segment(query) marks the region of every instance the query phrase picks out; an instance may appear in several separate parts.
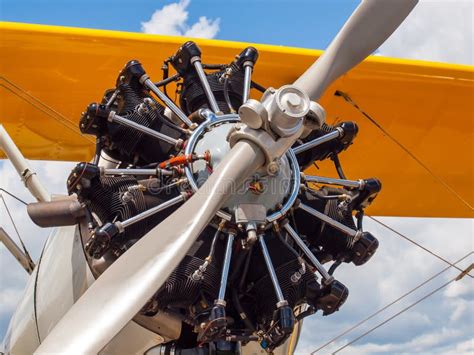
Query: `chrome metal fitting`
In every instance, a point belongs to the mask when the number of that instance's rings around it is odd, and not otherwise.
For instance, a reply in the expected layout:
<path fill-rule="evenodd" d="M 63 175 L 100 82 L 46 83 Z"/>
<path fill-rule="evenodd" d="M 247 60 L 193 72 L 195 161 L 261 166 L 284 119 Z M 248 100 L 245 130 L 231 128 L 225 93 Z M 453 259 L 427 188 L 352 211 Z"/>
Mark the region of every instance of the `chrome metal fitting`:
<path fill-rule="evenodd" d="M 292 85 L 285 85 L 276 90 L 272 88 L 267 89 L 262 98 L 261 102 L 250 99 L 239 108 L 239 114 L 241 121 L 246 126 L 242 127 L 238 125 L 229 133 L 228 140 L 231 147 L 238 141 L 243 139 L 248 140 L 259 146 L 264 153 L 266 159 L 264 167 L 260 171 L 270 175 L 277 175 L 279 172 L 279 160 L 300 136 L 303 132 L 304 128 L 303 124 L 304 118 L 310 111 L 311 107 L 315 111 L 311 111 L 319 119 L 322 115 L 317 104 L 311 105 L 309 98 L 305 93 L 298 88 Z"/>
<path fill-rule="evenodd" d="M 217 299 L 214 301 L 214 305 L 218 305 L 221 306 L 226 307 L 226 301 L 222 299 Z"/>
<path fill-rule="evenodd" d="M 314 130 L 320 129 L 326 120 L 326 112 L 322 106 L 318 102 L 311 101 L 308 114 L 305 116 L 303 126 L 304 124 L 304 130 L 301 136 L 303 138 L 305 138 Z"/>
<path fill-rule="evenodd" d="M 263 103 L 266 107 L 268 112 L 268 117 L 271 129 L 281 137 L 288 137 L 293 135 L 299 131 L 303 123 L 303 117 L 306 116 L 309 111 L 310 103 L 309 97 L 303 91 L 292 85 L 285 85 L 278 89 L 273 96 L 267 96 L 263 99 Z"/>
<path fill-rule="evenodd" d="M 258 101 L 253 99 L 249 99 L 240 107 L 238 112 L 240 117 L 241 121 L 251 128 L 256 129 L 261 128 L 268 119 L 268 114 L 264 106 Z"/>
<path fill-rule="evenodd" d="M 313 101 L 310 101 L 309 111 L 305 118 L 305 120 L 304 124 L 313 130 L 318 129 L 320 129 L 323 124 L 325 123 L 326 119 L 326 112 L 322 106 L 318 103 Z"/>
<path fill-rule="evenodd" d="M 267 89 L 262 98 L 261 102 L 251 99 L 245 102 L 239 109 L 239 115 L 243 123 L 254 129 L 263 128 L 271 135 L 275 135 L 279 137 L 288 137 L 293 136 L 301 130 L 304 118 L 310 110 L 311 103 L 308 97 L 303 91 L 292 85 L 285 85 L 276 90 L 272 88 Z"/>

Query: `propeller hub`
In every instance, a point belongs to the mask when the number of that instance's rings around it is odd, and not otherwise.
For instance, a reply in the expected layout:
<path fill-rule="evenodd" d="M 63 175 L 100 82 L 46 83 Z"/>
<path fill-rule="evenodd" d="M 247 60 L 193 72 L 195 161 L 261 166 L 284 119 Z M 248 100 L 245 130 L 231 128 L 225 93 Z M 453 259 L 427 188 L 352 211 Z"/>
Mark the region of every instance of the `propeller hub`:
<path fill-rule="evenodd" d="M 234 194 L 226 203 L 222 208 L 232 216 L 240 204 L 262 204 L 266 209 L 268 214 L 273 211 L 278 210 L 284 203 L 292 189 L 293 177 L 292 166 L 286 154 L 279 159 L 277 173 L 269 175 L 263 170 L 255 173 L 240 187 L 236 186 Z M 191 169 L 193 174 L 193 178 L 198 188 L 202 186 L 215 168 L 219 165 L 231 148 L 229 143 L 227 137 L 234 127 L 240 124 L 237 115 L 227 115 L 227 118 L 218 120 L 211 124 L 204 130 L 196 132 L 197 135 L 192 153 L 199 155 L 209 151 L 211 158 L 211 164 L 201 160 L 198 160 L 193 163 Z"/>
<path fill-rule="evenodd" d="M 300 111 L 302 106 L 303 106 L 303 102 L 301 98 L 297 94 L 293 93 L 286 93 L 282 98 L 282 104 L 284 105 L 291 111 L 299 112 Z"/>

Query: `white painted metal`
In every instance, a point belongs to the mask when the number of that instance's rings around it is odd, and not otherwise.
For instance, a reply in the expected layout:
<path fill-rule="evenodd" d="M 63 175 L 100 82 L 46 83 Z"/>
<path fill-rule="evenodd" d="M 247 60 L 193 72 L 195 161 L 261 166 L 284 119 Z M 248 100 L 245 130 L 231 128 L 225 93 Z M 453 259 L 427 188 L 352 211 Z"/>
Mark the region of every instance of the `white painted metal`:
<path fill-rule="evenodd" d="M 38 277 L 38 281 L 35 293 L 38 330 L 42 342 L 54 327 L 93 282 L 94 278 L 90 270 L 84 255 L 81 239 L 76 226 L 67 226 L 53 229 L 44 248 L 40 263 Z"/>
<path fill-rule="evenodd" d="M 144 328 L 133 321 L 129 321 L 126 325 L 99 353 L 105 355 L 116 355 L 125 354 L 130 355 L 135 354 L 140 355 L 144 354 L 147 350 L 164 342 L 164 338 L 163 337 Z"/>
<path fill-rule="evenodd" d="M 47 190 L 41 183 L 35 172 L 30 168 L 28 163 L 3 126 L 0 123 L 0 147 L 4 152 L 13 165 L 28 189 L 35 198 L 39 201 L 50 201 L 51 197 Z"/>
<path fill-rule="evenodd" d="M 104 168 L 105 169 L 113 169 L 117 168 L 120 164 L 120 161 L 117 160 L 111 157 L 103 150 L 102 150 L 100 154 L 100 157 L 98 162 L 97 165 Z"/>
<path fill-rule="evenodd" d="M 419 0 L 364 0 L 354 12 L 320 58 L 301 76 L 293 84 L 306 92 L 312 100 L 317 101 L 332 82 L 358 64 L 365 58 L 374 52 L 395 31 L 416 5 Z"/>
<path fill-rule="evenodd" d="M 22 297 L 10 321 L 3 343 L 3 349 L 6 354 L 32 354 L 39 345 L 39 341 L 38 336 L 35 318 L 34 301 L 36 281 L 37 277 L 38 267 L 35 268 L 29 278 Z"/>

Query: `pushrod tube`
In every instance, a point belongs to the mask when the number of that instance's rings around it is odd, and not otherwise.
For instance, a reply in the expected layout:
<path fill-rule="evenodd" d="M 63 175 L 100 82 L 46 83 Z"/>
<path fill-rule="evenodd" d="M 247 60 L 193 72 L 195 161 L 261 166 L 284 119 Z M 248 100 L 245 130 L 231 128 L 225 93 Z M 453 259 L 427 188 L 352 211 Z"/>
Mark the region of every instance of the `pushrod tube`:
<path fill-rule="evenodd" d="M 199 57 L 194 57 L 191 61 L 196 70 L 205 93 L 209 102 L 211 108 L 214 113 L 216 113 L 220 112 L 220 111 L 213 93 L 211 89 Z"/>
<path fill-rule="evenodd" d="M 358 180 L 360 181 L 341 179 L 332 178 L 317 176 L 305 176 L 304 179 L 308 182 L 327 184 L 342 186 L 355 188 L 362 189 L 364 184 L 363 180 Z"/>
<path fill-rule="evenodd" d="M 284 227 L 285 229 L 295 241 L 300 248 L 316 268 L 323 278 L 326 284 L 330 284 L 334 279 L 327 271 L 324 267 L 310 250 L 304 242 L 299 236 L 293 228 L 287 223 Z"/>
<path fill-rule="evenodd" d="M 147 210 L 139 214 L 121 222 L 119 222 L 122 228 L 125 228 L 145 219 L 163 210 L 186 200 L 186 195 L 182 194 L 167 201 L 161 204 Z"/>
<path fill-rule="evenodd" d="M 147 77 L 140 80 L 141 82 L 143 79 L 143 84 L 155 94 L 177 117 L 185 124 L 191 129 L 195 127 L 195 126 L 192 122 L 175 103 L 171 100 Z"/>
<path fill-rule="evenodd" d="M 173 145 L 173 146 L 178 147 L 182 144 L 182 140 L 175 139 L 164 134 L 139 124 L 135 122 L 122 117 L 118 115 L 113 111 L 112 111 L 109 116 L 108 120 L 111 122 L 114 122 L 137 130 L 143 133 L 155 138 L 166 142 Z"/>
<path fill-rule="evenodd" d="M 223 264 L 218 297 L 217 303 L 225 304 L 225 293 L 227 285 L 230 266 L 232 253 L 233 242 L 235 237 L 235 233 L 231 231 L 228 235 L 224 260 Z"/>
<path fill-rule="evenodd" d="M 320 137 L 319 137 L 293 148 L 293 153 L 298 154 L 313 148 L 327 142 L 340 137 L 343 133 L 342 129 L 336 129 L 334 131 Z"/>
<path fill-rule="evenodd" d="M 259 235 L 258 239 L 260 244 L 266 265 L 276 294 L 277 300 L 277 307 L 285 306 L 288 304 L 284 297 L 274 268 L 271 259 L 268 249 L 264 240 L 264 235 Z"/>
<path fill-rule="evenodd" d="M 298 207 L 317 218 L 323 221 L 328 224 L 344 233 L 353 237 L 359 237 L 361 233 L 361 232 L 350 228 L 339 222 L 316 210 L 302 203 L 298 206 Z"/>
<path fill-rule="evenodd" d="M 146 176 L 159 175 L 173 175 L 172 171 L 167 170 L 158 168 L 154 169 L 112 169 L 106 168 L 104 169 L 103 170 L 103 174 L 106 175 L 142 175 Z"/>
<path fill-rule="evenodd" d="M 242 103 L 243 103 L 247 102 L 250 97 L 251 81 L 251 77 L 253 68 L 252 65 L 244 63 L 244 81 L 243 90 Z"/>

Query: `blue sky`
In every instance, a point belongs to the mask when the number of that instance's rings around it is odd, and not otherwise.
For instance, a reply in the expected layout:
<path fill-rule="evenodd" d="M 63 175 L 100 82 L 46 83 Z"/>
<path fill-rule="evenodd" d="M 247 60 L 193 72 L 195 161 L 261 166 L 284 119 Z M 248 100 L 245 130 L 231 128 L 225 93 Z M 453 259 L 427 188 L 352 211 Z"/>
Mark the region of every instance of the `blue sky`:
<path fill-rule="evenodd" d="M 341 0 L 332 2 L 319 0 L 275 1 L 250 0 L 244 1 L 203 1 L 193 0 L 188 7 L 190 23 L 194 23 L 203 15 L 211 19 L 220 18 L 222 25 L 216 38 L 221 39 L 313 48 L 325 48 L 349 15 L 357 5 L 358 1 Z M 140 22 L 147 21 L 155 10 L 174 1 L 154 1 L 148 0 L 126 1 L 69 1 L 1 0 L 1 16 L 2 21 L 11 21 L 94 28 L 140 32 Z"/>
<path fill-rule="evenodd" d="M 193 34 L 210 38 L 324 49 L 356 6 L 359 1 L 262 1 L 169 1 L 64 1 L 0 0 L 0 20 L 141 32 L 144 28 L 142 22 L 148 22 L 147 31 L 162 33 Z M 382 241 L 376 256 L 367 264 L 359 268 L 348 265 L 341 266 L 337 273 L 338 278 L 350 288 L 350 297 L 340 312 L 329 317 L 313 316 L 305 322 L 298 353 L 306 354 L 354 323 L 443 268 L 443 263 L 369 221 L 366 227 Z M 447 354 L 474 353 L 472 333 L 474 326 L 474 291 L 471 279 L 451 286 L 360 341 L 345 352 L 355 354 L 432 353 Z M 473 64 L 473 24 L 474 2 L 442 0 L 422 2 L 393 36 L 378 51 L 383 55 L 457 63 Z M 474 225 L 472 220 L 385 218 L 385 222 L 452 261 L 458 259 L 474 248 L 472 237 Z M 5 334 L 6 327 L 26 281 L 25 273 L 0 245 L 0 339 Z M 30 222 L 22 206 L 7 198 L 9 204 L 32 255 L 36 258 L 49 231 L 37 228 Z M 65 180 L 73 164 L 33 162 L 34 167 L 51 192 L 64 193 Z M 0 186 L 16 193 L 25 200 L 32 200 L 17 178 L 10 163 L 0 162 Z M 374 325 L 455 275 L 455 271 L 451 270 L 385 313 L 368 323 L 364 329 Z M 328 349 L 334 350 L 359 334 L 362 330 L 350 334 Z M 12 228 L 0 204 L 1 224 L 13 235 Z M 459 266 L 464 268 L 473 260 L 472 256 Z M 173 16 L 166 16 L 166 8 L 172 12 Z M 169 22 L 166 26 L 159 22 L 164 19 Z"/>

